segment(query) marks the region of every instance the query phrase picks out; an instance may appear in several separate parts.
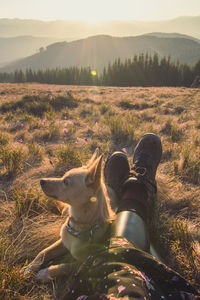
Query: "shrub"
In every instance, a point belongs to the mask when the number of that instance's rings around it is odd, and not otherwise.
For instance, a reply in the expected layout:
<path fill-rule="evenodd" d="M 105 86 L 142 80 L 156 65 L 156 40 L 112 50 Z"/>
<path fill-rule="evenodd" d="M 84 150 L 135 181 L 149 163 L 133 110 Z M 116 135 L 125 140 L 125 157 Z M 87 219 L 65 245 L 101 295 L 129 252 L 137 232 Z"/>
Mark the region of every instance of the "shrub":
<path fill-rule="evenodd" d="M 134 109 L 134 105 L 127 100 L 123 100 L 125 101 L 120 101 L 118 105 L 120 107 L 123 109 L 127 110 L 132 109 Z"/>
<path fill-rule="evenodd" d="M 149 108 L 153 107 L 152 106 L 145 102 L 141 102 L 133 104 L 133 109 L 137 110 L 141 110 Z"/>
<path fill-rule="evenodd" d="M 41 117 L 43 116 L 45 112 L 48 112 L 52 110 L 57 111 L 58 111 L 66 107 L 71 109 L 77 107 L 78 105 L 78 101 L 70 94 L 71 95 L 64 96 L 48 97 L 50 96 L 29 95 L 24 96 L 21 100 L 17 101 L 13 101 L 7 102 L 1 105 L 0 107 L 0 111 L 4 113 L 11 111 L 11 110 L 16 112 L 17 110 L 22 111 L 26 113 Z"/>
<path fill-rule="evenodd" d="M 35 101 L 29 102 L 31 101 L 25 102 L 25 103 L 23 108 L 25 112 L 29 113 L 27 114 L 33 114 L 31 115 L 42 117 L 43 115 L 46 111 L 50 111 L 51 109 L 51 107 L 47 104 L 49 103 L 46 103 L 40 99 L 39 101 Z"/>
<path fill-rule="evenodd" d="M 118 106 L 122 108 L 122 109 L 129 110 L 133 110 L 133 109 L 137 110 L 141 110 L 145 109 L 150 108 L 153 106 L 149 104 L 144 101 L 142 102 L 137 102 L 133 104 L 128 101 L 129 100 L 125 100 L 120 102 L 119 102 Z"/>
<path fill-rule="evenodd" d="M 21 100 L 17 101 L 13 101 L 7 102 L 1 105 L 0 110 L 2 113 L 8 112 L 11 110 L 16 112 L 18 110 L 25 112 L 29 114 L 32 114 L 36 116 L 42 116 L 44 112 L 49 110 L 50 109 L 51 109 L 48 104 L 48 98 L 40 98 L 39 96 L 31 95 L 32 96 L 26 95 L 28 96 L 24 96 Z"/>
<path fill-rule="evenodd" d="M 186 110 L 182 107 L 180 106 L 178 106 L 174 108 L 174 114 L 180 115 L 181 114 Z"/>
<path fill-rule="evenodd" d="M 69 108 L 70 109 L 78 107 L 78 100 L 73 97 L 71 93 L 70 93 L 66 96 L 58 96 L 54 98 L 51 99 L 50 104 L 55 111 L 59 111 L 65 108 Z"/>

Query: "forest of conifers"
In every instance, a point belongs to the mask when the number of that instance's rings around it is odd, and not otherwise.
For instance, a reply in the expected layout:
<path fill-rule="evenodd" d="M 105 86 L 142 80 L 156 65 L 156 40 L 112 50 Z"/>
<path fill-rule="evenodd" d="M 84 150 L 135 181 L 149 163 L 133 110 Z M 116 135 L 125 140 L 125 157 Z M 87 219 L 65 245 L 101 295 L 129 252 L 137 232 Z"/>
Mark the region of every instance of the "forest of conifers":
<path fill-rule="evenodd" d="M 181 86 L 190 87 L 200 75 L 200 60 L 193 66 L 186 64 L 179 64 L 171 61 L 170 57 L 164 57 L 160 59 L 156 53 L 153 57 L 148 55 L 141 54 L 141 55 L 136 56 L 132 59 L 126 59 L 124 62 L 118 59 L 113 63 L 104 68 L 101 74 L 96 73 L 91 67 L 75 67 L 40 70 L 35 71 L 31 69 L 26 69 L 25 71 L 19 70 L 12 72 L 0 72 L 0 82 L 10 82 L 15 83 L 30 82 L 34 82 L 52 84 L 75 85 L 93 85 L 116 86 Z"/>

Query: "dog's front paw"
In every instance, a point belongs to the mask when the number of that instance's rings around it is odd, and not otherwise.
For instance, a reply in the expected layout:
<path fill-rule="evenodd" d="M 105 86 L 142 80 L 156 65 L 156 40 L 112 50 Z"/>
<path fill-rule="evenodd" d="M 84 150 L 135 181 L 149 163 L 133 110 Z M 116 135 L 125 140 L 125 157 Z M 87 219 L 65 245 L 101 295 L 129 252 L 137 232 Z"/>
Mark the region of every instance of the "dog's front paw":
<path fill-rule="evenodd" d="M 25 276 L 30 275 L 33 271 L 31 267 L 31 266 L 28 265 L 28 266 L 22 268 L 20 272 L 21 274 L 21 275 Z"/>
<path fill-rule="evenodd" d="M 49 271 L 49 268 L 47 268 L 40 270 L 36 275 L 36 280 L 42 282 L 47 283 L 51 281 L 52 280 L 51 275 Z"/>
<path fill-rule="evenodd" d="M 40 268 L 40 264 L 36 263 L 32 263 L 34 262 L 31 263 L 27 266 L 23 267 L 20 272 L 23 276 L 27 276 L 32 274 L 33 273 L 38 272 Z"/>
<path fill-rule="evenodd" d="M 41 269 L 36 275 L 36 280 L 41 281 L 45 283 L 51 282 L 51 281 L 56 279 L 57 277 L 62 276 L 66 274 L 66 270 L 68 270 L 68 268 L 66 268 L 67 264 L 62 264 L 60 265 L 53 265 L 47 268 Z"/>

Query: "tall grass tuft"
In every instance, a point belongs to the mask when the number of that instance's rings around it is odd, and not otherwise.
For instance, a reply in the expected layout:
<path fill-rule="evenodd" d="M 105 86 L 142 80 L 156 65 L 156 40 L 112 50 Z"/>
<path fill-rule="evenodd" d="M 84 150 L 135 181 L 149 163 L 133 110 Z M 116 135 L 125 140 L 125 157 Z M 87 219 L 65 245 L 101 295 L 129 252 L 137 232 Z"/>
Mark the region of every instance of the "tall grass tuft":
<path fill-rule="evenodd" d="M 34 142 L 29 144 L 28 145 L 28 150 L 29 160 L 33 163 L 37 163 L 41 162 L 43 158 L 44 152 L 41 146 Z"/>
<path fill-rule="evenodd" d="M 7 146 L 0 148 L 0 160 L 2 164 L 6 171 L 6 174 L 10 177 L 17 175 L 22 169 L 25 157 L 25 154 L 23 149 L 21 148 L 23 147 L 14 147 L 11 149 Z"/>
<path fill-rule="evenodd" d="M 81 157 L 80 153 L 76 148 L 69 144 L 65 144 L 67 145 L 60 147 L 57 151 L 56 155 L 57 159 L 57 167 L 64 167 L 65 169 L 69 169 L 81 166 Z"/>
<path fill-rule="evenodd" d="M 200 162 L 199 158 L 200 152 L 199 147 L 197 147 L 194 145 L 184 146 L 181 152 L 179 163 L 177 165 L 176 173 L 183 179 L 191 183 L 195 184 L 199 184 L 200 182 Z"/>
<path fill-rule="evenodd" d="M 198 257 L 197 257 L 194 249 L 194 245 L 193 241 L 189 232 L 188 225 L 186 221 L 181 219 L 177 219 L 173 221 L 172 220 L 171 224 L 173 239 L 171 243 L 171 248 L 172 254 L 174 254 L 176 260 L 182 273 L 192 282 L 196 280 L 197 282 L 199 279 L 199 261 L 197 261 Z"/>
<path fill-rule="evenodd" d="M 110 105 L 106 104 L 101 104 L 99 108 L 101 115 L 104 115 L 106 113 L 111 112 L 111 108 Z"/>
<path fill-rule="evenodd" d="M 8 135 L 4 133 L 0 133 L 0 146 L 4 146 L 8 144 L 9 140 L 9 139 Z"/>
<path fill-rule="evenodd" d="M 47 129 L 44 129 L 37 132 L 36 133 L 34 136 L 35 140 L 37 140 L 45 142 L 57 140 L 60 136 L 60 127 L 57 125 L 52 121 L 49 125 Z"/>
<path fill-rule="evenodd" d="M 130 146 L 134 141 L 134 127 L 127 122 L 119 116 L 110 116 L 112 117 L 107 117 L 105 120 L 106 124 L 109 126 L 113 143 L 123 146 L 122 145 Z"/>
<path fill-rule="evenodd" d="M 29 217 L 34 214 L 34 215 L 37 213 L 41 213 L 47 206 L 47 199 L 45 196 L 41 195 L 39 190 L 34 188 L 30 188 L 27 190 L 23 190 L 23 188 L 19 187 L 17 187 L 17 188 L 13 190 L 11 198 L 13 202 L 14 201 L 16 209 L 15 212 L 16 212 L 16 216 L 19 217 L 23 216 L 25 217 Z"/>
<path fill-rule="evenodd" d="M 21 276 L 20 271 L 20 266 L 15 266 L 9 265 L 5 263 L 0 263 L 0 280 L 1 278 L 0 285 L 0 299 L 5 300 L 24 299 L 26 298 L 22 296 L 29 285 L 30 291 L 33 284 L 33 280 Z M 28 295 L 26 299 L 30 299 Z"/>
<path fill-rule="evenodd" d="M 183 136 L 183 134 L 182 130 L 180 130 L 176 124 L 170 119 L 168 119 L 164 126 L 161 130 L 161 134 L 162 133 L 166 135 L 168 135 L 172 142 L 176 142 L 180 141 Z"/>
<path fill-rule="evenodd" d="M 178 219 L 180 220 L 175 219 L 177 220 L 173 220 L 171 224 L 172 225 L 172 229 L 175 240 L 176 246 L 177 248 L 182 250 L 186 254 L 187 254 L 189 260 L 194 261 L 193 257 L 192 242 L 191 237 L 188 230 L 188 226 L 187 223 L 182 220 Z"/>

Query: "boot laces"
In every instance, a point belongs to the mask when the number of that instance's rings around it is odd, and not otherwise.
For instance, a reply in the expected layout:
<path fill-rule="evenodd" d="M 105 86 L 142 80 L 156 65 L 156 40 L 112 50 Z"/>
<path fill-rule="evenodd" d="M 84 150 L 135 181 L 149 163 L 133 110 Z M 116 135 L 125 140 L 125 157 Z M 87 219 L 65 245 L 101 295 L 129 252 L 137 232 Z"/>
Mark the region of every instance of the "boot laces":
<path fill-rule="evenodd" d="M 126 179 L 133 177 L 137 178 L 138 180 L 142 182 L 146 185 L 147 183 L 147 185 L 149 184 L 154 188 L 155 192 L 157 191 L 157 187 L 155 181 L 150 178 L 149 173 L 151 174 L 152 169 L 152 165 L 150 164 L 148 164 L 149 158 L 149 156 L 145 153 L 141 153 L 139 160 L 139 162 L 136 161 L 130 171 Z M 145 165 L 148 167 L 143 167 Z M 137 164 L 139 163 L 140 165 Z"/>
<path fill-rule="evenodd" d="M 146 168 L 137 166 L 133 166 L 133 168 L 131 168 L 131 170 L 125 179 L 126 180 L 132 177 L 138 178 L 143 177 L 146 173 Z"/>

